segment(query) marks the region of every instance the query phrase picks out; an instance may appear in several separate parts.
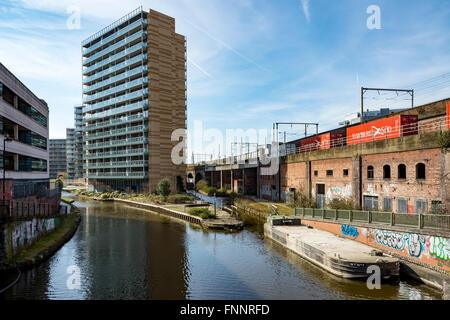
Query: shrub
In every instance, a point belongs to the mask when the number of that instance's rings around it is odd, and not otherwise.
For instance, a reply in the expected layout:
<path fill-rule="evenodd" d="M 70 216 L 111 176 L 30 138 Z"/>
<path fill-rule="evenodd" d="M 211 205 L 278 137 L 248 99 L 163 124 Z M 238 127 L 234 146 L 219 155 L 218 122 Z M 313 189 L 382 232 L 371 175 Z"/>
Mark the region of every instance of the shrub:
<path fill-rule="evenodd" d="M 189 214 L 197 216 L 203 219 L 209 219 L 214 218 L 214 217 L 213 213 L 212 215 L 208 208 L 193 208 L 189 210 Z"/>
<path fill-rule="evenodd" d="M 107 193 L 103 193 L 100 195 L 100 199 L 107 199 L 111 197 L 111 195 Z"/>
<path fill-rule="evenodd" d="M 328 205 L 328 207 L 331 209 L 346 210 L 358 210 L 360 209 L 358 205 L 354 205 L 356 204 L 351 200 L 347 199 L 340 199 L 334 198 Z"/>
<path fill-rule="evenodd" d="M 176 195 L 172 195 L 168 197 L 167 201 L 170 203 L 182 203 L 191 202 L 194 200 L 193 197 L 186 195 L 182 194 L 178 194 Z"/>
<path fill-rule="evenodd" d="M 217 189 L 214 187 L 206 187 L 201 190 L 203 191 L 209 196 L 214 196 L 215 193 L 217 197 Z"/>
<path fill-rule="evenodd" d="M 438 143 L 441 148 L 441 149 L 445 149 L 450 148 L 450 130 L 447 130 L 440 134 L 439 138 L 438 139 Z"/>
<path fill-rule="evenodd" d="M 308 197 L 302 193 L 300 192 L 294 191 L 292 199 L 292 201 L 287 205 L 293 208 L 316 208 L 317 206 L 314 199 Z"/>
<path fill-rule="evenodd" d="M 207 181 L 203 180 L 199 180 L 195 186 L 196 191 L 199 191 L 207 187 L 208 187 L 208 185 Z"/>
<path fill-rule="evenodd" d="M 170 186 L 170 182 L 168 179 L 164 178 L 159 181 L 157 188 L 157 193 L 165 198 L 171 193 Z"/>

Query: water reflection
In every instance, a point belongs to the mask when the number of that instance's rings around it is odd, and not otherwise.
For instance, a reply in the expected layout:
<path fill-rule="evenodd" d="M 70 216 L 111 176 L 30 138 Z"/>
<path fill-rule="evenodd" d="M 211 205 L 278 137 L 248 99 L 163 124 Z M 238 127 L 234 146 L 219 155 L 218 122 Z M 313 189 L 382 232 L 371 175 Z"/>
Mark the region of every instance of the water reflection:
<path fill-rule="evenodd" d="M 2 298 L 14 299 L 204 299 L 418 299 L 440 298 L 440 293 L 424 286 L 402 281 L 396 285 L 383 285 L 382 290 L 368 290 L 364 282 L 338 279 L 270 241 L 265 241 L 261 230 L 249 229 L 233 234 L 208 232 L 189 224 L 121 204 L 108 202 L 78 201 L 74 204 L 82 210 L 82 221 L 74 237 L 48 261 L 23 274 L 18 284 L 4 294 Z M 80 290 L 70 290 L 67 286 L 68 277 L 67 268 L 73 265 L 80 267 L 81 285 Z"/>

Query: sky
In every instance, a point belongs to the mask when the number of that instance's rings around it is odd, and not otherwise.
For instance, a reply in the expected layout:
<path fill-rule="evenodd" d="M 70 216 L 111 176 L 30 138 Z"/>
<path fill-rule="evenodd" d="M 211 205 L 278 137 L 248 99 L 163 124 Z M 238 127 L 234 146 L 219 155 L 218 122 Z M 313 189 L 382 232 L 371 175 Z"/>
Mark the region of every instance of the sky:
<path fill-rule="evenodd" d="M 187 41 L 187 94 L 189 153 L 219 153 L 218 144 L 222 144 L 220 154 L 231 153 L 229 142 L 205 138 L 204 132 L 226 135 L 227 130 L 267 130 L 268 139 L 274 122 L 318 122 L 320 131 L 336 128 L 346 115 L 360 111 L 360 86 L 369 87 L 416 89 L 415 105 L 450 97 L 450 6 L 447 1 L 389 0 L 281 0 L 149 0 L 0 0 L 0 61 L 39 97 L 47 101 L 50 109 L 50 138 L 65 138 L 65 128 L 74 126 L 73 106 L 82 103 L 81 66 L 81 41 L 138 7 L 151 8 L 175 18 L 177 32 L 185 36 Z M 403 96 L 390 98 L 377 94 L 365 103 L 367 108 L 398 107 L 410 104 Z M 299 126 L 285 127 L 289 140 L 300 136 Z M 374 5 L 379 8 L 379 13 L 367 9 Z M 203 127 L 203 134 L 194 131 Z"/>

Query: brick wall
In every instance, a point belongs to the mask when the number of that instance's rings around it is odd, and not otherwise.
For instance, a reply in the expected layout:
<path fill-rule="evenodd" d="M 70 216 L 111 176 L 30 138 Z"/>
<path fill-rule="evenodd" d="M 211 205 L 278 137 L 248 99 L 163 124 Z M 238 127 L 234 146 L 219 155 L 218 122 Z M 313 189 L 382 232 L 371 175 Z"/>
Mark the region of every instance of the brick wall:
<path fill-rule="evenodd" d="M 392 208 L 394 212 L 398 212 L 398 203 L 399 199 L 406 199 L 407 203 L 407 211 L 410 213 L 416 212 L 416 200 L 425 200 L 429 212 L 433 200 L 440 200 L 441 184 L 441 180 L 443 175 L 442 162 L 442 153 L 440 149 L 429 149 L 396 153 L 392 153 L 362 156 L 362 187 L 363 199 L 370 196 L 374 197 L 378 197 L 378 206 L 379 210 L 383 210 L 383 197 L 391 198 Z M 416 165 L 422 162 L 425 166 L 425 179 L 416 179 Z M 398 166 L 402 164 L 406 166 L 406 179 L 399 178 Z M 388 179 L 383 178 L 383 166 L 390 165 L 391 177 Z M 368 167 L 373 166 L 373 179 L 368 178 Z"/>

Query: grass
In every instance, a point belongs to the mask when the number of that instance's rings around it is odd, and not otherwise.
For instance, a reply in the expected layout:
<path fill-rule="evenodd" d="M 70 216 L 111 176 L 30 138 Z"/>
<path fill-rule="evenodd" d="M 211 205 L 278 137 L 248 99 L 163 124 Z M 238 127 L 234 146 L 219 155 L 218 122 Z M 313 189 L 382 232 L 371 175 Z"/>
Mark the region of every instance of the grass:
<path fill-rule="evenodd" d="M 238 201 L 237 200 L 237 205 L 243 207 L 247 207 L 254 210 L 266 213 L 271 213 L 272 211 L 271 206 L 274 205 L 277 207 L 278 211 L 279 214 L 286 215 L 293 215 L 293 208 L 292 208 L 287 205 L 283 203 L 265 202 L 255 202 L 251 200 L 247 199 L 242 199 Z"/>
<path fill-rule="evenodd" d="M 78 218 L 79 212 L 77 208 L 72 206 L 71 210 L 71 214 L 66 217 L 63 221 L 60 227 L 56 230 L 45 235 L 38 240 L 30 246 L 24 249 L 17 255 L 16 259 L 17 263 L 26 261 L 36 257 L 39 253 L 58 243 L 63 236 L 72 229 Z"/>
<path fill-rule="evenodd" d="M 216 217 L 206 208 L 193 208 L 189 210 L 189 214 L 197 216 L 203 219 L 211 219 Z"/>

